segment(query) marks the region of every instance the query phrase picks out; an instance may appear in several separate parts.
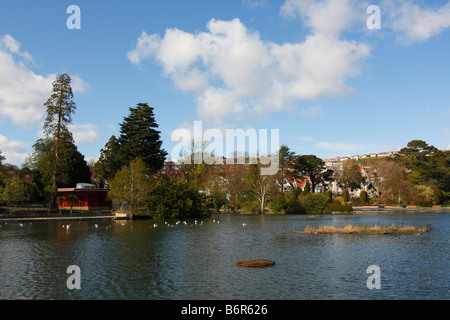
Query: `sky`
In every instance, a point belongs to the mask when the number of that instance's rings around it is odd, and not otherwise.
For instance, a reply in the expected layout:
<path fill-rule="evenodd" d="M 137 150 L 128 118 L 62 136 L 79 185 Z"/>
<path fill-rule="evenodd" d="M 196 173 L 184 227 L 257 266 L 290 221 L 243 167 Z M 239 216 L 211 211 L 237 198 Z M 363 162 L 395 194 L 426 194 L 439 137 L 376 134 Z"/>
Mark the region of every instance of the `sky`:
<path fill-rule="evenodd" d="M 164 147 L 170 154 L 179 144 L 171 135 L 180 128 L 192 133 L 196 121 L 201 121 L 203 132 L 208 129 L 279 130 L 279 145 L 284 144 L 297 154 L 313 154 L 324 159 L 340 156 L 399 150 L 412 140 L 419 139 L 442 150 L 450 148 L 450 1 L 260 0 L 142 0 L 126 1 L 48 0 L 42 1 L 0 0 L 0 149 L 6 162 L 21 166 L 28 155 L 33 152 L 33 144 L 42 136 L 45 113 L 44 103 L 49 98 L 53 82 L 58 74 L 70 74 L 76 108 L 70 128 L 79 151 L 88 159 L 97 160 L 101 150 L 112 135 L 118 136 L 121 122 L 138 103 L 147 103 L 153 107 Z M 379 11 L 367 10 L 373 4 Z"/>

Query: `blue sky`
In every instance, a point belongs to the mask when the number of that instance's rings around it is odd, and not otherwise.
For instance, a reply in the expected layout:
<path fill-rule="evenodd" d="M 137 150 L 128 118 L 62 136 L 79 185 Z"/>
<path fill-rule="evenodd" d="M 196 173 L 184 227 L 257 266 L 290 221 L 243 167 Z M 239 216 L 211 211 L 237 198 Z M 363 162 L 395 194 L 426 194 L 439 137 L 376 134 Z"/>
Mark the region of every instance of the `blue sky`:
<path fill-rule="evenodd" d="M 177 143 L 171 140 L 171 132 L 180 128 L 191 130 L 195 121 L 203 121 L 203 128 L 234 129 L 279 129 L 280 144 L 286 144 L 297 154 L 314 154 L 324 159 L 332 157 L 400 149 L 413 139 L 421 139 L 441 149 L 450 149 L 450 3 L 446 1 L 263 0 L 243 0 L 97 1 L 43 1 L 5 0 L 0 2 L 0 149 L 8 162 L 20 166 L 41 133 L 45 112 L 44 103 L 50 95 L 51 85 L 57 74 L 67 73 L 71 76 L 77 108 L 71 129 L 78 147 L 87 159 L 97 159 L 100 151 L 112 134 L 117 135 L 121 121 L 137 103 L 146 102 L 153 106 L 165 149 L 170 153 Z M 369 4 L 380 7 L 381 29 L 369 30 L 366 25 Z M 81 29 L 68 29 L 66 23 L 71 14 L 65 11 L 71 5 L 78 5 L 81 13 Z"/>

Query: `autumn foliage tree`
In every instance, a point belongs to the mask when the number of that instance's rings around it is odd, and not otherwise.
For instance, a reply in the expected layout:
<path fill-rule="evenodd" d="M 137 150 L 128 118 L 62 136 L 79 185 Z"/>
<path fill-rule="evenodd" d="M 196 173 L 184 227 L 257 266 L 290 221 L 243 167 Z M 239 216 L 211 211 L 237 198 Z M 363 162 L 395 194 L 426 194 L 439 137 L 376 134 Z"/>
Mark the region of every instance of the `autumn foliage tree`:
<path fill-rule="evenodd" d="M 145 207 L 144 203 L 148 198 L 155 185 L 153 178 L 149 176 L 149 171 L 146 165 L 142 159 L 138 158 L 131 161 L 129 165 L 123 166 L 116 174 L 110 183 L 110 190 L 107 196 L 122 204 L 126 206 L 129 215 L 134 216 L 139 215 L 139 209 Z"/>

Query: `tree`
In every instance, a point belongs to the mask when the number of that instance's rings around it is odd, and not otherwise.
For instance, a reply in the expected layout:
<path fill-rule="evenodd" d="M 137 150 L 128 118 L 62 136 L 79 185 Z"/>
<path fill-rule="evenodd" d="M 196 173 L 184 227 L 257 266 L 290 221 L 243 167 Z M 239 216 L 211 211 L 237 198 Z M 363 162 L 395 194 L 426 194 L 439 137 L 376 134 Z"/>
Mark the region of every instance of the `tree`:
<path fill-rule="evenodd" d="M 325 209 L 326 209 L 330 202 L 329 198 L 324 194 L 310 193 L 311 194 L 299 196 L 300 202 L 302 206 L 307 214 L 323 214 Z"/>
<path fill-rule="evenodd" d="M 6 185 L 3 189 L 1 195 L 2 200 L 6 202 L 9 207 L 10 213 L 14 213 L 14 208 L 18 203 L 26 201 L 26 195 L 23 181 L 17 177 L 15 177 L 8 183 Z"/>
<path fill-rule="evenodd" d="M 364 180 L 361 174 L 360 169 L 358 162 L 354 159 L 350 159 L 343 162 L 343 167 L 341 172 L 337 175 L 336 179 L 342 188 L 348 188 L 352 190 L 359 188 Z"/>
<path fill-rule="evenodd" d="M 72 215 L 73 209 L 73 207 L 74 205 L 79 203 L 79 198 L 75 195 L 71 195 L 73 194 L 66 196 L 66 201 L 69 203 L 70 207 L 70 215 Z"/>
<path fill-rule="evenodd" d="M 0 168 L 2 165 L 2 161 L 6 159 L 5 158 L 2 154 L 2 152 L 0 149 Z"/>
<path fill-rule="evenodd" d="M 366 191 L 365 190 L 361 190 L 360 193 L 360 201 L 364 203 L 367 203 L 368 201 L 368 196 Z"/>
<path fill-rule="evenodd" d="M 184 180 L 164 175 L 158 178 L 156 186 L 154 190 L 149 196 L 147 201 L 147 208 L 151 216 L 156 219 L 171 219 L 194 218 L 199 218 L 209 215 L 209 211 L 207 208 L 207 202 L 205 196 L 193 185 Z"/>
<path fill-rule="evenodd" d="M 330 202 L 332 201 L 332 190 L 327 190 L 325 193 L 326 196 L 328 197 Z"/>
<path fill-rule="evenodd" d="M 310 184 L 309 181 L 307 181 L 304 187 L 303 191 L 303 195 L 305 195 L 310 194 L 311 190 Z"/>
<path fill-rule="evenodd" d="M 400 204 L 404 202 L 408 203 L 415 194 L 415 192 L 411 182 L 407 179 L 406 174 L 407 169 L 403 166 L 393 161 L 386 161 L 380 161 L 377 165 L 374 186 L 380 194 L 381 198 L 385 203 Z"/>
<path fill-rule="evenodd" d="M 149 171 L 146 165 L 142 159 L 138 158 L 131 161 L 129 165 L 123 166 L 116 174 L 110 183 L 110 190 L 108 194 L 108 197 L 127 206 L 128 212 L 131 216 L 135 216 L 139 215 L 139 210 L 144 204 L 144 202 L 148 197 L 150 193 L 154 188 L 154 182 L 151 177 L 148 176 Z"/>
<path fill-rule="evenodd" d="M 77 147 L 74 143 L 72 136 L 69 131 L 60 135 L 58 158 L 58 163 L 55 164 L 55 158 L 52 151 L 55 149 L 56 139 L 52 137 L 46 137 L 38 140 L 34 145 L 34 152 L 26 161 L 27 165 L 32 169 L 38 170 L 42 176 L 44 184 L 51 184 L 56 187 L 73 187 L 79 182 L 90 182 L 91 178 L 91 172 L 85 160 L 83 155 L 79 152 Z M 59 173 L 55 177 L 55 172 Z"/>
<path fill-rule="evenodd" d="M 438 149 L 433 146 L 429 146 L 425 141 L 419 140 L 413 140 L 409 142 L 408 142 L 407 146 L 401 149 L 399 153 L 404 156 L 417 160 L 421 160 L 426 159 L 424 158 L 432 155 L 438 151 Z"/>
<path fill-rule="evenodd" d="M 343 192 L 343 197 L 344 203 L 348 203 L 350 199 L 349 194 L 349 193 L 348 189 L 344 189 Z"/>
<path fill-rule="evenodd" d="M 60 143 L 63 138 L 67 137 L 68 129 L 68 125 L 72 123 L 72 119 L 71 114 L 75 112 L 76 106 L 73 100 L 73 94 L 71 86 L 71 78 L 65 72 L 64 74 L 58 75 L 56 80 L 53 83 L 53 89 L 50 97 L 44 105 L 47 109 L 47 115 L 44 124 L 44 131 L 47 137 L 52 135 L 54 139 L 53 149 L 54 153 L 53 170 L 52 175 L 53 185 L 57 186 L 57 169 L 59 164 L 60 154 Z"/>
<path fill-rule="evenodd" d="M 120 153 L 125 164 L 126 162 L 139 157 L 153 173 L 162 168 L 167 152 L 163 149 L 161 149 L 162 142 L 160 139 L 160 132 L 154 129 L 159 127 L 155 120 L 153 108 L 146 103 L 140 103 L 134 108 L 129 108 L 130 113 L 128 117 L 125 117 L 120 130 L 121 134 L 118 139 L 118 143 L 120 147 Z"/>
<path fill-rule="evenodd" d="M 333 171 L 326 169 L 323 161 L 319 158 L 314 155 L 303 155 L 295 157 L 294 168 L 297 169 L 301 176 L 305 177 L 309 177 L 311 184 L 311 192 L 315 193 L 315 188 L 320 182 L 324 182 L 330 179 Z"/>
<path fill-rule="evenodd" d="M 57 202 L 60 216 L 62 213 L 62 208 L 64 201 L 64 197 L 62 196 L 58 197 L 57 198 Z"/>
<path fill-rule="evenodd" d="M 32 169 L 40 171 L 45 185 L 50 184 L 54 187 L 66 187 L 73 186 L 78 182 L 90 182 L 90 170 L 85 161 L 83 156 L 78 150 L 74 143 L 72 134 L 69 132 L 68 127 L 72 122 L 72 115 L 75 111 L 76 107 L 74 103 L 70 77 L 65 73 L 58 76 L 53 83 L 53 89 L 50 97 L 45 103 L 47 115 L 43 126 L 45 137 L 37 140 L 33 147 L 34 151 L 32 155 L 27 158 L 26 162 Z"/>
<path fill-rule="evenodd" d="M 47 185 L 44 187 L 44 191 L 43 191 L 45 199 L 46 199 L 48 207 L 48 213 L 50 213 L 51 207 L 54 202 L 55 198 L 57 194 L 57 187 L 52 185 Z"/>
<path fill-rule="evenodd" d="M 230 164 L 224 164 L 223 176 L 225 187 L 227 191 L 228 195 L 228 203 L 227 205 L 230 212 L 237 212 L 244 200 L 248 193 L 248 187 L 246 182 L 246 178 L 248 170 L 246 165 L 234 163 Z"/>
<path fill-rule="evenodd" d="M 277 188 L 275 178 L 273 175 L 261 175 L 260 171 L 260 167 L 256 164 L 250 164 L 250 166 L 247 178 L 247 183 L 249 190 L 250 195 L 259 203 L 260 213 L 264 214 L 265 210 L 266 204 L 270 195 L 277 191 Z"/>
<path fill-rule="evenodd" d="M 212 204 L 217 214 L 219 211 L 219 209 L 227 203 L 226 194 L 222 187 L 218 184 L 216 182 L 212 182 L 209 187 L 210 191 L 210 195 Z"/>
<path fill-rule="evenodd" d="M 162 142 L 160 139 L 160 131 L 157 131 L 158 125 L 155 119 L 154 108 L 145 103 L 139 103 L 135 108 L 129 107 L 129 114 L 120 125 L 120 137 L 112 136 L 102 150 L 99 159 L 96 164 L 100 176 L 104 179 L 112 179 L 118 170 L 136 158 L 141 158 L 149 170 L 154 173 L 163 167 L 167 152 L 161 148 Z"/>
<path fill-rule="evenodd" d="M 292 166 L 295 159 L 295 153 L 291 151 L 290 151 L 289 147 L 285 145 L 281 145 L 278 153 L 279 157 L 279 164 L 281 172 L 281 176 L 282 180 L 283 181 L 287 174 L 287 169 L 291 166 Z"/>
<path fill-rule="evenodd" d="M 408 177 L 414 185 L 427 185 L 425 184 L 435 185 L 444 192 L 450 192 L 450 151 L 441 151 L 421 140 L 413 140 L 408 143 L 406 147 L 400 150 L 399 155 L 396 159 L 407 168 L 412 171 L 408 173 Z"/>
<path fill-rule="evenodd" d="M 100 151 L 100 155 L 98 160 L 95 165 L 95 170 L 98 174 L 100 180 L 106 181 L 112 179 L 117 171 L 119 171 L 122 165 L 122 161 L 119 158 L 119 145 L 116 137 L 113 134 L 103 148 Z"/>

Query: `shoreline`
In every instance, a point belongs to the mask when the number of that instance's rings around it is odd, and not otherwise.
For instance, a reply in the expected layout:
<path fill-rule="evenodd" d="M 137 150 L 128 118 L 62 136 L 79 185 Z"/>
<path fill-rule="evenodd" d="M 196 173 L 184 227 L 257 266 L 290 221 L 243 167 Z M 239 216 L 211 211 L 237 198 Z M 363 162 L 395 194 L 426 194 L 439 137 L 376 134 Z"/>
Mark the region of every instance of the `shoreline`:
<path fill-rule="evenodd" d="M 71 221 L 94 220 L 124 220 L 129 219 L 125 214 L 115 213 L 117 214 L 105 215 L 84 215 L 62 216 L 58 215 L 40 216 L 0 216 L 0 222 L 17 221 L 23 222 L 42 221 Z"/>
<path fill-rule="evenodd" d="M 89 214 L 75 214 L 70 216 L 54 214 L 43 216 L 23 216 L 0 214 L 0 222 L 13 221 L 29 222 L 34 221 L 62 221 L 103 220 L 127 220 L 132 218 L 122 213 L 115 213 L 113 214 L 99 214 L 95 215 Z M 450 213 L 450 207 L 432 207 L 428 208 L 424 207 L 416 208 L 418 207 L 378 207 L 372 206 L 370 207 L 353 207 L 353 211 L 345 213 L 340 211 L 331 212 L 331 215 L 340 215 L 389 214 L 405 213 L 416 214 Z M 235 213 L 230 215 L 252 215 L 241 210 L 241 212 Z M 287 215 L 282 213 L 270 213 L 268 212 L 263 215 Z M 226 212 L 214 213 L 218 215 L 231 213 Z M 313 215 L 316 216 L 322 216 L 326 214 Z"/>
<path fill-rule="evenodd" d="M 450 213 L 450 207 L 385 207 L 369 206 L 371 207 L 365 206 L 367 207 L 353 207 L 353 211 L 348 214 L 365 214 L 382 213 L 386 214 L 397 213 Z M 338 214 L 338 212 L 334 213 L 331 214 Z"/>

